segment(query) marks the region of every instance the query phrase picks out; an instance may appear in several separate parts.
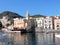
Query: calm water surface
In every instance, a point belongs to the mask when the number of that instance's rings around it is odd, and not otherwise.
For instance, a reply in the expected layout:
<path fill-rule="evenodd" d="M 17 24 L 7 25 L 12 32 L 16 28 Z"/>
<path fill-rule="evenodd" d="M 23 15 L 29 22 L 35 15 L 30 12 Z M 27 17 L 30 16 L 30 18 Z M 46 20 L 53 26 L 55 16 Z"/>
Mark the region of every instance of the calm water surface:
<path fill-rule="evenodd" d="M 17 33 L 1 33 L 0 31 L 0 45 L 60 45 L 60 38 L 55 37 L 55 33 L 47 33 L 49 34 L 43 33 L 29 33 L 25 34 Z"/>

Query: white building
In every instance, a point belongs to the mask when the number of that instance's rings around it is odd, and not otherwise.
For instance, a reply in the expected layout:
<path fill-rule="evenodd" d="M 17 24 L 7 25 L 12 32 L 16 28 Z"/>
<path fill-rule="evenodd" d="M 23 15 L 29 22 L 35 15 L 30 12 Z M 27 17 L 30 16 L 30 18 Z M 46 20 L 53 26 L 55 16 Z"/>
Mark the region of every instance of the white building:
<path fill-rule="evenodd" d="M 53 29 L 53 26 L 52 17 L 46 17 L 44 20 L 44 29 Z"/>
<path fill-rule="evenodd" d="M 37 27 L 43 27 L 44 25 L 44 21 L 43 23 L 44 18 L 42 17 L 38 18 L 36 18 L 36 23 Z"/>

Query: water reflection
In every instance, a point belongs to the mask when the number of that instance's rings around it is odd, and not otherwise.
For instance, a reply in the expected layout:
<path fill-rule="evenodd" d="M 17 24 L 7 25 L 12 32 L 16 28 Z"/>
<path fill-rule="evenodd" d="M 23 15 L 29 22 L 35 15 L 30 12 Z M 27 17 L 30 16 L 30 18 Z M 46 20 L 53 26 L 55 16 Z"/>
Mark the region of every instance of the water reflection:
<path fill-rule="evenodd" d="M 34 33 L 30 33 L 24 34 L 15 33 L 13 37 L 13 39 L 14 45 L 36 45 L 35 34 Z"/>
<path fill-rule="evenodd" d="M 18 33 L 6 33 L 5 32 L 6 36 L 4 39 L 3 38 L 1 42 L 0 40 L 0 45 L 59 45 L 60 39 L 56 37 L 55 38 L 55 33 L 48 33 L 50 34 L 42 33 L 28 33 L 24 34 Z"/>
<path fill-rule="evenodd" d="M 36 41 L 36 37 L 35 33 L 28 33 L 27 35 L 27 39 L 26 43 L 28 44 L 25 45 L 36 45 L 37 44 Z"/>

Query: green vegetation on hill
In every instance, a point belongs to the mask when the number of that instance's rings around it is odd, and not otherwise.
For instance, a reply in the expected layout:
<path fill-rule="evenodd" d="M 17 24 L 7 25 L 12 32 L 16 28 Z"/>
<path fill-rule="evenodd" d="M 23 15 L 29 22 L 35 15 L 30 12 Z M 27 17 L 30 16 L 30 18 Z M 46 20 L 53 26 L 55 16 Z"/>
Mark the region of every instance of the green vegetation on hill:
<path fill-rule="evenodd" d="M 0 18 L 4 17 L 2 16 L 6 16 L 10 19 L 17 18 L 22 18 L 24 17 L 16 13 L 9 11 L 5 11 L 1 13 L 0 14 Z M 42 17 L 46 17 L 46 16 L 38 14 L 36 14 L 32 16 L 29 17 L 35 17 L 33 18 Z"/>
<path fill-rule="evenodd" d="M 46 16 L 38 14 L 31 16 L 32 17 L 36 17 L 34 18 L 41 17 L 46 17 Z"/>
<path fill-rule="evenodd" d="M 2 18 L 4 16 L 8 16 L 10 18 L 22 18 L 24 17 L 16 13 L 8 11 L 3 11 L 5 12 L 0 13 L 0 18 Z"/>

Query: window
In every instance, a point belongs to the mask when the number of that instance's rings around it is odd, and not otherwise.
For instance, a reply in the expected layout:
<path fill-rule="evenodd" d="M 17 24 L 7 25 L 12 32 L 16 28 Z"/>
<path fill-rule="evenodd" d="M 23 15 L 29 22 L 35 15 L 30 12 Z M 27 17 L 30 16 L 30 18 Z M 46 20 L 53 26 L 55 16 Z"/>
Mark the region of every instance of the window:
<path fill-rule="evenodd" d="M 46 19 L 45 22 L 46 23 L 47 23 Z"/>
<path fill-rule="evenodd" d="M 38 23 L 41 24 L 41 21 Z"/>
<path fill-rule="evenodd" d="M 60 28 L 57 28 L 58 31 Z"/>
<path fill-rule="evenodd" d="M 46 27 L 45 27 L 46 29 L 48 28 Z"/>
<path fill-rule="evenodd" d="M 57 24 L 59 24 L 58 22 Z"/>
<path fill-rule="evenodd" d="M 49 24 L 49 29 L 51 29 L 51 24 Z"/>
<path fill-rule="evenodd" d="M 45 28 L 47 28 L 47 24 L 45 24 Z"/>
<path fill-rule="evenodd" d="M 38 19 L 39 21 L 39 18 Z"/>
<path fill-rule="evenodd" d="M 59 27 L 59 25 L 56 26 Z"/>
<path fill-rule="evenodd" d="M 48 22 L 51 23 L 51 21 Z"/>

